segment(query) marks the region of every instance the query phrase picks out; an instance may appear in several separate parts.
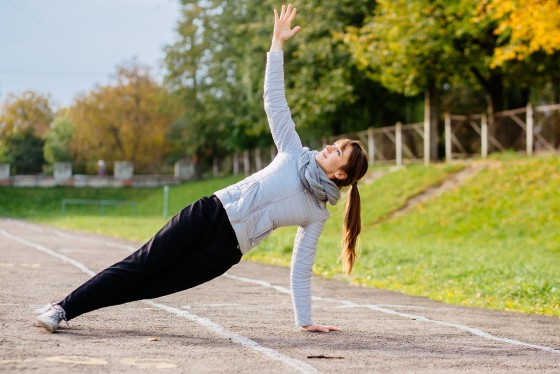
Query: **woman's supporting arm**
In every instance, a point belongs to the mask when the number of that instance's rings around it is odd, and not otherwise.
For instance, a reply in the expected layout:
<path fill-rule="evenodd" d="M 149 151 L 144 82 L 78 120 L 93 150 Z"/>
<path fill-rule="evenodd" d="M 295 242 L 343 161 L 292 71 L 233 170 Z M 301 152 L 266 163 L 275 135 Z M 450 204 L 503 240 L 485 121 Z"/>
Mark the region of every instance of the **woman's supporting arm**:
<path fill-rule="evenodd" d="M 308 331 L 321 332 L 338 331 L 339 327 L 314 324 L 312 317 L 311 299 L 312 301 L 311 288 L 312 269 L 314 261 L 316 248 L 319 237 L 323 229 L 324 221 L 320 221 L 311 224 L 305 227 L 299 227 L 295 240 L 291 266 L 291 287 L 296 323 L 299 326 Z"/>

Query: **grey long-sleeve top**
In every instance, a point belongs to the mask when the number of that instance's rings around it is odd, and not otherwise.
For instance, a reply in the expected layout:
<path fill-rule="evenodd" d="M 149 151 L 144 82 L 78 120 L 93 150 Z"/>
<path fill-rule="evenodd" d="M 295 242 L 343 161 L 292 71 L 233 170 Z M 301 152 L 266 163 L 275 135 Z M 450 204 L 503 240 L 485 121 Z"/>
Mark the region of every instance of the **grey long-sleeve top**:
<path fill-rule="evenodd" d="M 305 326 L 313 324 L 311 313 L 311 284 L 312 270 L 317 242 L 329 213 L 324 202 L 319 203 L 304 187 L 298 173 L 298 159 L 305 150 L 298 135 L 285 97 L 283 63 L 283 51 L 267 53 L 267 60 L 264 89 L 264 104 L 274 142 L 279 153 L 267 167 L 237 183 L 215 193 L 222 203 L 238 239 L 240 249 L 244 254 L 254 247 L 275 229 L 284 226 L 299 226 L 293 248 L 290 280 L 296 325 Z"/>

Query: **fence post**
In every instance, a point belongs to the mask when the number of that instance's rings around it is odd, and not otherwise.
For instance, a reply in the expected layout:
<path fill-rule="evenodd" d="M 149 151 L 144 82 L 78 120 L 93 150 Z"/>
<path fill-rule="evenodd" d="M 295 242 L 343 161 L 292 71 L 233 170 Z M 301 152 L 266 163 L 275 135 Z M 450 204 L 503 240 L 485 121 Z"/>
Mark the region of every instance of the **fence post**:
<path fill-rule="evenodd" d="M 254 151 L 255 153 L 255 159 L 256 171 L 258 171 L 262 169 L 261 150 L 261 149 L 257 147 Z"/>
<path fill-rule="evenodd" d="M 218 159 L 214 157 L 213 159 L 212 168 L 213 177 L 215 178 L 219 176 L 219 163 Z"/>
<path fill-rule="evenodd" d="M 0 163 L 0 184 L 1 185 L 3 181 L 8 181 L 10 178 L 10 164 L 4 163 Z"/>
<path fill-rule="evenodd" d="M 526 116 L 526 149 L 527 155 L 532 155 L 533 153 L 533 140 L 534 126 L 533 107 L 531 103 L 527 103 Z"/>
<path fill-rule="evenodd" d="M 371 126 L 368 129 L 368 158 L 369 158 L 368 162 L 372 165 L 374 164 L 375 160 L 375 147 L 374 134 L 374 130 Z"/>
<path fill-rule="evenodd" d="M 169 214 L 169 186 L 167 185 L 166 184 L 163 188 L 164 192 L 163 211 L 163 218 L 166 220 Z"/>
<path fill-rule="evenodd" d="M 233 157 L 233 173 L 234 175 L 238 175 L 239 173 L 239 157 L 238 152 L 234 152 Z"/>
<path fill-rule="evenodd" d="M 486 113 L 482 113 L 481 116 L 481 157 L 486 158 L 488 154 L 488 122 Z"/>
<path fill-rule="evenodd" d="M 402 124 L 399 122 L 397 122 L 395 127 L 396 145 L 396 165 L 401 167 L 403 162 L 402 157 Z"/>
<path fill-rule="evenodd" d="M 249 152 L 248 150 L 244 150 L 243 153 L 243 159 L 244 173 L 245 175 L 249 175 L 250 173 L 250 163 Z"/>
<path fill-rule="evenodd" d="M 444 122 L 445 144 L 445 148 L 446 162 L 450 162 L 452 159 L 451 132 L 451 117 L 450 113 L 446 112 L 444 115 Z"/>
<path fill-rule="evenodd" d="M 430 160 L 430 108 L 429 101 L 425 99 L 424 108 L 424 164 L 429 166 Z"/>

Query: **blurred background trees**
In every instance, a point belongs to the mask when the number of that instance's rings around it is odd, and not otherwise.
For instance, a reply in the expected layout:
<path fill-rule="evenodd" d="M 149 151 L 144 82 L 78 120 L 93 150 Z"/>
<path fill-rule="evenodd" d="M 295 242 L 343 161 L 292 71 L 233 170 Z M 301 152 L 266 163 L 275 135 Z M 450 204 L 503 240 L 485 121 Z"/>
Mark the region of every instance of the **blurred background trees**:
<path fill-rule="evenodd" d="M 457 113 L 494 112 L 524 106 L 530 101 L 536 104 L 560 102 L 560 6 L 556 0 L 322 0 L 311 0 L 295 4 L 298 8 L 297 22 L 303 29 L 285 48 L 285 73 L 288 101 L 304 144 L 319 148 L 322 137 L 402 123 L 421 122 L 429 112 L 434 147 L 431 158 L 437 158 L 437 140 L 443 110 Z M 185 159 L 199 161 L 202 167 L 208 167 L 214 158 L 222 158 L 233 152 L 272 144 L 263 107 L 262 90 L 265 61 L 270 42 L 274 8 L 282 4 L 269 0 L 181 0 L 181 18 L 176 27 L 176 40 L 164 49 L 165 79 L 160 83 L 151 77 L 147 68 L 130 64 L 118 68 L 113 82 L 77 97 L 72 106 L 52 111 L 48 96 L 31 92 L 8 96 L 0 110 L 0 160 L 11 163 L 18 172 L 38 172 L 44 163 L 71 160 L 77 172 L 92 172 L 97 160 L 132 160 L 138 173 L 168 172 L 175 161 Z"/>
<path fill-rule="evenodd" d="M 166 111 L 164 104 L 167 99 L 167 91 L 151 78 L 147 68 L 133 64 L 129 66 L 118 67 L 114 84 L 102 86 L 78 98 L 68 112 L 68 116 L 73 126 L 72 139 L 69 145 L 69 151 L 75 161 L 77 170 L 92 171 L 98 160 L 113 161 L 124 160 L 133 161 L 135 170 L 141 173 L 157 173 L 162 165 L 169 148 L 166 141 L 166 135 L 174 116 L 172 111 Z"/>
<path fill-rule="evenodd" d="M 27 91 L 18 96 L 10 93 L 0 108 L 0 160 L 9 163 L 14 171 L 20 174 L 35 174 L 41 172 L 44 163 L 43 150 L 44 141 L 54 117 L 48 97 L 31 91 Z"/>

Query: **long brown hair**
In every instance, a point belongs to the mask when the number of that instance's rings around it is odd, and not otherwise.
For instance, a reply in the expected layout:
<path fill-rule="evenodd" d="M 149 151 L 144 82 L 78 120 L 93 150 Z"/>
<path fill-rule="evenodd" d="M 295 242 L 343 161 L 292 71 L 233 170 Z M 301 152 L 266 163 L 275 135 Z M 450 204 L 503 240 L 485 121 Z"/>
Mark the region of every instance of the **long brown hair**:
<path fill-rule="evenodd" d="M 348 147 L 352 147 L 352 151 L 346 164 L 341 168 L 348 176 L 344 179 L 336 179 L 332 181 L 341 189 L 349 186 L 346 199 L 343 229 L 343 238 L 342 243 L 343 247 L 341 255 L 345 272 L 350 275 L 357 256 L 356 251 L 358 244 L 358 238 L 361 231 L 361 203 L 357 183 L 366 174 L 368 167 L 368 158 L 366 149 L 363 143 L 359 141 L 347 139 L 341 139 L 335 142 L 343 150 Z"/>

